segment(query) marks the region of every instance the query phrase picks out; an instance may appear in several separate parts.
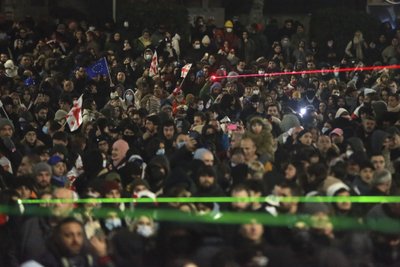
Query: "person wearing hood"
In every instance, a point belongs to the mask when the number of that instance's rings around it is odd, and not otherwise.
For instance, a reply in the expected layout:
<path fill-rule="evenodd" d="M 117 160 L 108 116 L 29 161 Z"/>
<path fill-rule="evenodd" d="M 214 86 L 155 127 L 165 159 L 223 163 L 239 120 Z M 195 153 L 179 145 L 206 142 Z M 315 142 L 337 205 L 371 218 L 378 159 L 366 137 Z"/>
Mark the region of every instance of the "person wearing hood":
<path fill-rule="evenodd" d="M 163 188 L 164 184 L 170 173 L 170 164 L 168 160 L 165 156 L 161 155 L 155 155 L 150 161 L 146 169 L 145 180 L 149 183 L 151 191 L 156 193 L 156 195 L 163 193 Z"/>
<path fill-rule="evenodd" d="M 127 110 L 128 107 L 132 105 L 134 105 L 135 101 L 134 92 L 132 89 L 128 89 L 124 92 L 123 97 L 122 106 L 124 110 Z"/>

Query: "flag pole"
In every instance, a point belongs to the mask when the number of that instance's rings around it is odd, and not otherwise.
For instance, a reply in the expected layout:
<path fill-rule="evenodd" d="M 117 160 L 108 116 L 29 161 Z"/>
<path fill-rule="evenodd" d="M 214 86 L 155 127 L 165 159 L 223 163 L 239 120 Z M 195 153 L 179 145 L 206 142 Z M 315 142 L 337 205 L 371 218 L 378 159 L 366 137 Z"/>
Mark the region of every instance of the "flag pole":
<path fill-rule="evenodd" d="M 190 70 L 192 66 L 191 64 L 190 67 L 187 71 L 187 72 L 183 78 L 182 82 L 180 83 L 179 88 L 181 88 L 186 78 L 187 77 Z"/>
<path fill-rule="evenodd" d="M 4 113 L 8 120 L 10 120 L 10 119 L 5 109 L 1 100 L 0 101 L 0 105 Z"/>
<path fill-rule="evenodd" d="M 114 85 L 112 81 L 112 80 L 108 64 L 106 57 L 104 57 L 104 59 L 106 63 L 107 70 L 110 81 L 110 87 L 113 87 Z"/>

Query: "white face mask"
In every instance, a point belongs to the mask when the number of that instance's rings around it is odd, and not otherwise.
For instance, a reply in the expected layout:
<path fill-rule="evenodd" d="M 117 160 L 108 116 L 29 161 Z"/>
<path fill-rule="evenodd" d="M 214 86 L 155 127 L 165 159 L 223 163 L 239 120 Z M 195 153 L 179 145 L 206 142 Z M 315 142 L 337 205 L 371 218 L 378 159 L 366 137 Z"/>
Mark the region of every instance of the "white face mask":
<path fill-rule="evenodd" d="M 156 155 L 164 155 L 165 153 L 165 149 L 163 148 L 161 148 L 157 150 Z"/>
<path fill-rule="evenodd" d="M 233 30 L 233 28 L 226 28 L 226 32 L 231 33 Z"/>
<path fill-rule="evenodd" d="M 177 143 L 177 148 L 179 149 L 183 147 L 184 145 L 185 147 L 186 142 L 182 141 L 184 142 L 181 142 Z"/>
<path fill-rule="evenodd" d="M 105 220 L 105 226 L 108 230 L 112 230 L 116 228 L 118 228 L 122 226 L 122 223 L 120 218 L 109 218 Z"/>
<path fill-rule="evenodd" d="M 133 95 L 126 95 L 126 100 L 128 101 L 132 101 L 133 99 Z"/>
<path fill-rule="evenodd" d="M 324 135 L 329 129 L 328 127 L 323 127 L 321 130 L 321 131 Z"/>
<path fill-rule="evenodd" d="M 199 44 L 195 44 L 194 47 L 194 49 L 200 49 L 201 45 Z"/>
<path fill-rule="evenodd" d="M 198 105 L 197 109 L 199 110 L 197 111 L 202 111 L 204 109 L 204 105 Z"/>
<path fill-rule="evenodd" d="M 147 53 L 144 57 L 146 61 L 150 61 L 152 57 L 152 55 L 148 54 Z"/>
<path fill-rule="evenodd" d="M 137 233 L 142 236 L 144 237 L 148 237 L 152 235 L 154 232 L 152 227 L 148 225 L 138 225 L 137 228 Z"/>
<path fill-rule="evenodd" d="M 253 95 L 258 95 L 260 91 L 258 90 L 253 90 L 252 94 L 253 92 Z"/>
<path fill-rule="evenodd" d="M 350 157 L 354 152 L 351 150 L 346 150 L 346 154 L 345 152 L 347 158 L 351 158 Z"/>

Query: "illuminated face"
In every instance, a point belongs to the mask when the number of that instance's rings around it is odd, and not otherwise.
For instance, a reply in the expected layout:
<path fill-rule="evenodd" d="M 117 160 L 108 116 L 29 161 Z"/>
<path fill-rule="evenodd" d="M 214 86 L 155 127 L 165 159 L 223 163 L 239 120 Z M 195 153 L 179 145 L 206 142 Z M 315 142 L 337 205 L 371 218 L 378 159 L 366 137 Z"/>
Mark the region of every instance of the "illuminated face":
<path fill-rule="evenodd" d="M 8 125 L 4 125 L 0 130 L 0 136 L 3 137 L 7 137 L 11 138 L 13 134 L 13 130 L 12 126 Z"/>
<path fill-rule="evenodd" d="M 385 169 L 385 159 L 383 155 L 376 155 L 371 157 L 371 163 L 373 164 L 374 168 L 376 171 L 380 171 L 384 169 Z"/>
<path fill-rule="evenodd" d="M 168 140 L 172 140 L 174 136 L 175 131 L 174 126 L 164 126 L 163 129 L 163 133 L 166 139 Z"/>

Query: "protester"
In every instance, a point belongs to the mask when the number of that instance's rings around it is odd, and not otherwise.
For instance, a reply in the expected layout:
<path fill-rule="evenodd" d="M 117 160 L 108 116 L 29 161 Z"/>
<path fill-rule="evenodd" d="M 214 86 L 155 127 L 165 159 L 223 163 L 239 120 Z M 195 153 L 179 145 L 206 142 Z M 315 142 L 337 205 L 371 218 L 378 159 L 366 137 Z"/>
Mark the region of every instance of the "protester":
<path fill-rule="evenodd" d="M 273 18 L 263 33 L 261 25 L 250 25 L 244 29 L 237 17 L 226 20 L 220 29 L 200 15 L 192 26 L 190 34 L 175 31 L 174 25 L 151 25 L 134 33 L 126 20 L 121 28 L 99 23 L 88 26 L 86 21 L 62 20 L 46 25 L 25 21 L 0 21 L 0 34 L 6 41 L 0 52 L 0 203 L 13 208 L 0 215 L 1 260 L 12 267 L 25 263 L 49 266 L 292 266 L 327 266 L 325 262 L 334 257 L 343 266 L 367 266 L 360 258 L 370 259 L 368 266 L 400 266 L 400 230 L 398 224 L 366 223 L 370 218 L 399 220 L 398 204 L 356 205 L 345 199 L 352 196 L 397 196 L 399 191 L 400 132 L 399 69 L 379 69 L 339 72 L 338 68 L 362 67 L 371 63 L 396 64 L 399 59 L 398 37 L 384 31 L 376 33 L 380 40 L 376 47 L 358 30 L 344 48 L 340 47 L 335 38 L 329 35 L 320 49 L 316 40 L 309 40 L 302 23 L 288 19 L 280 26 Z M 254 201 L 179 203 L 157 203 L 158 197 L 178 197 L 184 199 L 190 197 L 252 197 Z M 308 196 L 343 197 L 342 201 L 331 205 L 298 201 L 278 202 L 274 198 Z M 72 201 L 100 197 L 105 199 L 77 205 Z M 220 224 L 218 220 L 230 216 L 232 224 Z M 273 198 L 266 202 L 254 199 L 268 196 Z M 41 205 L 27 203 L 32 200 L 42 200 Z M 144 198 L 150 199 L 150 204 L 137 201 Z M 323 72 L 305 73 L 322 68 Z M 271 39 L 267 46 L 265 32 Z"/>

